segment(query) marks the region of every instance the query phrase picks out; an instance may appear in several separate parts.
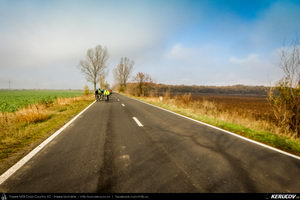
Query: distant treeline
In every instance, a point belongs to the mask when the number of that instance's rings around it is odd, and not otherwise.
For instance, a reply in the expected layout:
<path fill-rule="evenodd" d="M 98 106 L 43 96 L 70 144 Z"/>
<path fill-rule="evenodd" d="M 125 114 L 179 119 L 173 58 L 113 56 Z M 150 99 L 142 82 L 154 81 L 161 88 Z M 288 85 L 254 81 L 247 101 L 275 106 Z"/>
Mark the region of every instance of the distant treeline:
<path fill-rule="evenodd" d="M 167 92 L 172 93 L 170 94 L 191 93 L 199 93 L 216 94 L 220 94 L 241 95 L 253 95 L 266 96 L 270 88 L 269 87 L 261 86 L 248 86 L 244 85 L 222 86 L 200 86 L 194 85 L 190 86 L 186 85 L 170 85 L 164 84 L 148 83 L 145 89 L 145 93 L 150 93 L 161 94 Z M 134 83 L 130 83 L 128 84 L 132 87 Z"/>

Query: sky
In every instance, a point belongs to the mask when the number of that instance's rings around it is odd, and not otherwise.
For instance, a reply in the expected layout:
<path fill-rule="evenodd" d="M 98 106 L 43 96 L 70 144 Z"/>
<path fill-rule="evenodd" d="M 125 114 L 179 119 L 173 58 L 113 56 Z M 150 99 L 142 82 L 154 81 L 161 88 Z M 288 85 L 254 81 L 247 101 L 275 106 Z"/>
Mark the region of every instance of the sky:
<path fill-rule="evenodd" d="M 124 0 L 120 1 L 92 0 L 46 0 L 42 1 L 18 0 L 0 0 L 0 88 L 9 88 L 9 81 L 11 89 L 82 89 L 86 83 L 92 88 L 78 68 L 80 60 L 84 59 L 88 49 L 100 44 L 108 49 L 109 57 L 107 64 L 108 82 L 112 85 L 114 81 L 112 72 L 119 62 L 121 57 L 126 56 L 135 62 L 133 74 L 143 72 L 150 74 L 155 83 L 195 85 L 233 85 L 238 84 L 271 86 L 283 76 L 279 66 L 279 50 L 287 43 L 295 39 L 300 32 L 300 0 L 199 0 L 195 1 L 167 0 Z"/>

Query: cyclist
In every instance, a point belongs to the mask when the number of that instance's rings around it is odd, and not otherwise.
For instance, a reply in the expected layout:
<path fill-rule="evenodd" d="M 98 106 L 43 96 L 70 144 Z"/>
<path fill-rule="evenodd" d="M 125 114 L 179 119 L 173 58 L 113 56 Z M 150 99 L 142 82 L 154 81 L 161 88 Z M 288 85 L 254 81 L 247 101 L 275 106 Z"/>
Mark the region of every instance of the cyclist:
<path fill-rule="evenodd" d="M 104 90 L 104 93 L 103 93 L 106 101 L 110 101 L 109 100 L 110 93 L 109 90 Z"/>
<path fill-rule="evenodd" d="M 95 91 L 95 97 L 96 101 L 99 101 L 98 90 L 97 88 Z"/>
<path fill-rule="evenodd" d="M 98 89 L 98 94 L 99 100 L 102 100 L 103 96 L 103 89 L 98 88 L 100 89 Z"/>

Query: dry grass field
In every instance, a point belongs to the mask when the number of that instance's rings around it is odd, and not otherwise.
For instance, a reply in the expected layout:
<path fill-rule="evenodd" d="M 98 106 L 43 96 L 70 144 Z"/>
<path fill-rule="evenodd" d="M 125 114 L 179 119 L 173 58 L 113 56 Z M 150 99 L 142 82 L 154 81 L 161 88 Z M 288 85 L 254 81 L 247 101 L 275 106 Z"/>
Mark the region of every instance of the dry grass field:
<path fill-rule="evenodd" d="M 269 145 L 300 155 L 300 139 L 295 137 L 295 134 L 291 132 L 284 132 L 275 119 L 270 105 L 266 96 L 227 95 L 221 94 L 198 94 L 200 93 L 193 94 L 189 93 L 183 94 L 176 94 L 164 93 L 166 94 L 155 95 L 151 95 L 148 97 L 134 97 L 139 99 L 164 108 L 207 123 L 233 132 Z"/>
<path fill-rule="evenodd" d="M 198 101 L 202 102 L 205 101 L 209 101 L 214 103 L 218 110 L 223 111 L 230 112 L 234 112 L 240 114 L 246 114 L 258 120 L 261 119 L 261 120 L 274 121 L 275 120 L 272 111 L 271 107 L 267 99 L 267 97 L 263 96 L 253 96 L 231 95 L 226 95 L 206 94 L 195 94 L 191 96 L 193 102 L 194 101 Z"/>

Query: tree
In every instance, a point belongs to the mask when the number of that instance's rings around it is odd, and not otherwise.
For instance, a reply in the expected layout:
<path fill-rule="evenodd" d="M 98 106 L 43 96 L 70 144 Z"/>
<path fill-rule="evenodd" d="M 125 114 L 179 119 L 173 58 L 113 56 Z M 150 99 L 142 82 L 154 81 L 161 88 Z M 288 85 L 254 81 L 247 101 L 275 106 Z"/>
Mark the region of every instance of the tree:
<path fill-rule="evenodd" d="M 134 78 L 135 81 L 137 82 L 138 96 L 145 95 L 145 88 L 147 84 L 148 83 L 152 82 L 152 77 L 151 79 L 150 75 L 146 74 L 147 73 L 138 72 Z"/>
<path fill-rule="evenodd" d="M 103 89 L 108 89 L 109 87 L 109 85 L 107 81 L 106 80 L 107 72 L 103 72 L 99 77 L 99 87 Z"/>
<path fill-rule="evenodd" d="M 104 71 L 106 67 L 106 63 L 108 59 L 109 56 L 106 48 L 101 46 L 102 45 L 99 45 L 94 48 L 88 49 L 85 60 L 81 60 L 79 66 L 81 71 L 85 76 L 87 81 L 93 83 L 94 89 L 95 91 L 96 89 L 96 85 L 99 80 L 100 76 L 104 74 Z"/>
<path fill-rule="evenodd" d="M 129 79 L 131 73 L 132 73 L 134 62 L 130 60 L 130 59 L 126 57 L 122 57 L 119 64 L 117 66 L 114 70 L 114 77 L 116 81 L 119 86 L 119 91 L 124 91 L 126 88 L 127 82 Z"/>
<path fill-rule="evenodd" d="M 109 89 L 109 87 L 110 87 L 108 82 L 106 80 L 104 75 L 101 75 L 99 79 L 99 85 L 101 89 Z"/>
<path fill-rule="evenodd" d="M 289 46 L 281 49 L 280 54 L 280 67 L 284 74 L 283 78 L 273 87 L 271 89 L 269 93 L 269 100 L 271 105 L 273 109 L 274 114 L 280 126 L 284 129 L 285 133 L 293 133 L 293 136 L 300 137 L 300 45 L 297 40 Z"/>

